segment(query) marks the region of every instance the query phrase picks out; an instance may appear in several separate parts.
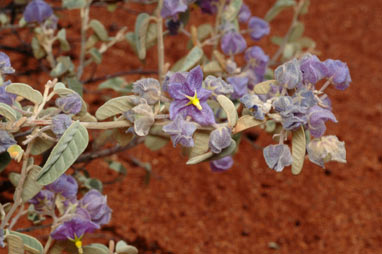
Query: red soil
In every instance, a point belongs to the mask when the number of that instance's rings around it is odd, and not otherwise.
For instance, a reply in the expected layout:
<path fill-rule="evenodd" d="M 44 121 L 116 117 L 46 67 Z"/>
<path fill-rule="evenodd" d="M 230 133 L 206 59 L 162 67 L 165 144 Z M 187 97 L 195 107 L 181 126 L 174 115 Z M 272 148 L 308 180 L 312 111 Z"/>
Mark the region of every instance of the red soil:
<path fill-rule="evenodd" d="M 113 210 L 113 218 L 110 224 L 96 234 L 86 236 L 90 243 L 93 237 L 105 244 L 109 239 L 124 240 L 138 247 L 141 253 L 172 253 L 176 254 L 219 253 L 239 254 L 252 253 L 303 254 L 339 253 L 354 254 L 382 253 L 382 144 L 380 140 L 382 124 L 382 96 L 379 90 L 382 79 L 381 73 L 382 7 L 380 0 L 357 1 L 353 0 L 322 0 L 312 2 L 309 13 L 304 19 L 306 26 L 306 34 L 316 40 L 321 59 L 332 58 L 348 62 L 353 81 L 349 89 L 343 92 L 328 90 L 333 102 L 333 107 L 339 123 L 329 124 L 327 133 L 336 135 L 346 143 L 348 164 L 328 163 L 326 171 L 306 161 L 302 174 L 294 177 L 287 169 L 279 174 L 267 168 L 260 151 L 255 149 L 247 140 L 241 143 L 240 152 L 234 156 L 235 164 L 231 170 L 221 174 L 211 173 L 207 163 L 194 166 L 185 166 L 186 158 L 182 157 L 179 149 L 175 149 L 169 144 L 159 152 L 151 152 L 143 145 L 118 155 L 128 169 L 127 177 L 113 185 L 105 185 L 104 191 L 108 196 L 108 201 Z M 121 43 L 107 53 L 97 75 L 138 68 L 140 63 L 125 43 Z M 128 15 L 119 10 L 111 15 L 102 10 L 96 10 L 97 17 L 110 23 L 124 24 L 133 30 L 135 15 Z M 166 61 L 172 63 L 185 52 L 185 37 L 166 39 Z M 117 174 L 108 169 L 104 160 L 96 160 L 86 167 L 93 177 L 100 177 L 104 182 L 113 179 Z M 130 156 L 153 165 L 152 181 L 146 186 L 143 182 L 145 174 L 143 169 L 129 165 Z M 289 24 L 290 12 L 287 16 L 279 17 L 271 24 L 274 35 L 284 33 Z M 274 1 L 258 1 L 250 5 L 254 15 L 262 16 Z M 156 50 L 149 50 L 149 60 L 145 68 L 156 68 Z M 271 139 L 259 130 L 253 130 L 254 134 L 261 134 L 256 144 L 267 145 Z M 28 78 L 18 78 L 24 82 L 44 83 L 47 77 L 43 75 L 32 81 Z M 268 44 L 268 37 L 261 42 L 270 54 L 276 50 Z M 9 39 L 0 37 L 0 44 L 9 45 Z M 88 95 L 88 100 L 100 103 L 94 99 L 100 94 Z M 268 248 L 271 242 L 277 243 L 279 250 Z M 71 21 L 77 20 L 76 13 L 69 17 Z M 27 222 L 21 222 L 19 227 L 28 227 Z M 134 80 L 138 76 L 129 76 L 128 80 Z M 37 230 L 33 234 L 37 236 L 42 232 Z M 79 34 L 71 33 L 71 38 Z"/>

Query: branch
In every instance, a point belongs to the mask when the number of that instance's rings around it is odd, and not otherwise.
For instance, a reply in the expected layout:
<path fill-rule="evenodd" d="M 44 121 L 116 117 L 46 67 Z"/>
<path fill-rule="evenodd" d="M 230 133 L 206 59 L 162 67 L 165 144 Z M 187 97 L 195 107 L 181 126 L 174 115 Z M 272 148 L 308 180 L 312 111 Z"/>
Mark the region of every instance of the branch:
<path fill-rule="evenodd" d="M 104 76 L 92 78 L 84 81 L 81 83 L 86 84 L 101 81 L 107 80 L 108 79 L 117 77 L 122 76 L 129 75 L 142 74 L 144 75 L 157 74 L 158 72 L 154 70 L 148 70 L 136 69 L 138 70 L 123 71 L 117 72 L 113 74 L 109 74 Z"/>

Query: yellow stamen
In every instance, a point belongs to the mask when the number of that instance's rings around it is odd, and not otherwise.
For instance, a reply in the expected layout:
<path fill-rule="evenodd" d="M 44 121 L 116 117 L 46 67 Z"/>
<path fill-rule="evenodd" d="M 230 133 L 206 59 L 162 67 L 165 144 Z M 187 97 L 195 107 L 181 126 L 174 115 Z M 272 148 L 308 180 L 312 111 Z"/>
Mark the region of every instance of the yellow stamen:
<path fill-rule="evenodd" d="M 193 97 L 185 95 L 185 97 L 189 99 L 190 101 L 185 105 L 194 105 L 197 109 L 201 111 L 202 109 L 202 107 L 199 100 L 197 96 L 197 92 L 195 90 L 195 93 Z"/>
<path fill-rule="evenodd" d="M 78 251 L 79 254 L 83 254 L 82 244 L 81 237 L 79 239 L 75 234 L 75 238 L 74 242 L 76 247 L 77 247 Z"/>

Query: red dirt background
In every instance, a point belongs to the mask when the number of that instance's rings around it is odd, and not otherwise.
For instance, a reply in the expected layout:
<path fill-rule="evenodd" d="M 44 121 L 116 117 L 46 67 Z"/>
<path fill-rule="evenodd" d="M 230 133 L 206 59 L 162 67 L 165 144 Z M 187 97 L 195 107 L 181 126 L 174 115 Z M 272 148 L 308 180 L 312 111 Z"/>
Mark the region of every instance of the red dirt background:
<path fill-rule="evenodd" d="M 113 211 L 112 223 L 96 233 L 86 237 L 89 242 L 96 240 L 106 244 L 109 239 L 123 240 L 138 247 L 141 253 L 164 253 L 185 254 L 214 253 L 244 254 L 248 253 L 281 254 L 320 253 L 373 254 L 382 253 L 382 140 L 382 96 L 379 90 L 382 82 L 381 68 L 382 50 L 382 4 L 380 0 L 357 1 L 353 0 L 312 0 L 308 15 L 304 17 L 306 35 L 316 40 L 321 59 L 332 58 L 348 62 L 353 81 L 349 89 L 343 92 L 332 89 L 328 92 L 333 101 L 333 107 L 339 123 L 328 125 L 328 134 L 336 135 L 346 143 L 348 164 L 328 163 L 326 171 L 306 160 L 302 174 L 294 177 L 287 168 L 280 174 L 267 168 L 260 151 L 244 140 L 241 144 L 240 152 L 234 156 L 235 164 L 231 170 L 218 174 L 210 172 L 208 164 L 185 166 L 186 158 L 182 157 L 179 149 L 174 149 L 170 143 L 160 152 L 152 152 L 143 146 L 119 154 L 119 158 L 128 169 L 127 177 L 113 185 L 105 185 L 104 192 Z M 103 63 L 99 67 L 96 77 L 122 70 L 136 69 L 141 65 L 126 43 L 120 43 L 105 55 Z M 113 15 L 100 8 L 91 14 L 108 24 L 126 25 L 133 30 L 135 15 L 118 9 Z M 172 63 L 185 53 L 186 37 L 166 38 L 166 61 Z M 91 163 L 86 167 L 92 176 L 107 182 L 116 176 L 102 159 Z M 283 34 L 289 25 L 291 11 L 271 22 L 273 36 Z M 146 173 L 141 168 L 130 165 L 130 156 L 153 165 L 152 181 L 146 186 L 143 182 Z M 274 1 L 247 1 L 255 15 L 262 17 Z M 20 77 L 11 79 L 30 83 L 35 86 L 46 81 L 47 75 L 34 75 L 31 77 Z M 156 68 L 156 51 L 150 49 L 145 69 Z M 266 145 L 272 140 L 259 130 L 253 130 L 253 134 L 260 134 L 257 145 Z M 260 43 L 271 56 L 277 48 L 269 45 L 269 38 L 265 38 Z M 0 45 L 10 45 L 11 39 L 0 32 Z M 37 230 L 32 233 L 42 240 L 46 239 L 46 231 Z M 19 54 L 12 54 L 19 69 L 24 63 Z M 89 101 L 99 104 L 98 93 L 87 95 Z M 68 15 L 70 22 L 78 20 L 78 12 Z M 193 12 L 197 20 L 209 18 Z M 29 226 L 28 222 L 20 221 L 18 228 Z M 279 250 L 268 247 L 271 242 L 277 243 Z M 79 38 L 78 29 L 68 37 Z M 135 4 L 124 4 L 131 9 L 138 9 Z M 132 81 L 140 76 L 127 76 L 128 80 Z M 36 64 L 33 59 L 28 65 Z M 17 170 L 13 167 L 6 172 Z"/>

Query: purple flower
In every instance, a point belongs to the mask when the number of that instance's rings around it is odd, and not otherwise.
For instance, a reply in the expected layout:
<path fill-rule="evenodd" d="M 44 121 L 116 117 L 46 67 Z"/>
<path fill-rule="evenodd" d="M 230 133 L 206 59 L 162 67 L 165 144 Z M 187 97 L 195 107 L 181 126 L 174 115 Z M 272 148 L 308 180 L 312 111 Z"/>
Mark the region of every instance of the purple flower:
<path fill-rule="evenodd" d="M 82 103 L 81 97 L 77 94 L 71 94 L 64 97 L 59 97 L 61 98 L 56 99 L 56 106 L 60 108 L 64 113 L 69 114 L 76 114 L 80 112 L 81 111 Z"/>
<path fill-rule="evenodd" d="M 214 172 L 222 172 L 227 170 L 231 168 L 233 164 L 233 160 L 231 156 L 227 156 L 220 159 L 212 161 L 210 163 L 211 170 Z"/>
<path fill-rule="evenodd" d="M 64 133 L 65 131 L 72 123 L 71 117 L 65 114 L 58 114 L 52 118 L 52 130 L 54 134 L 58 137 L 61 137 Z"/>
<path fill-rule="evenodd" d="M 196 3 L 198 5 L 199 5 L 202 11 L 203 12 L 208 14 L 212 14 L 216 13 L 217 9 L 218 0 L 197 0 Z"/>
<path fill-rule="evenodd" d="M 231 136 L 231 132 L 229 128 L 227 127 L 223 127 L 215 129 L 211 132 L 209 140 L 209 146 L 212 152 L 217 154 L 221 152 L 224 149 L 230 146 L 232 141 Z"/>
<path fill-rule="evenodd" d="M 264 20 L 258 17 L 251 17 L 248 24 L 250 32 L 250 35 L 253 40 L 259 40 L 264 36 L 269 34 L 270 30 L 269 23 Z"/>
<path fill-rule="evenodd" d="M 308 113 L 309 117 L 308 122 L 309 129 L 312 136 L 317 137 L 317 138 L 323 136 L 326 130 L 325 121 L 332 120 L 330 121 L 337 122 L 337 120 L 333 113 L 329 110 L 320 107 L 316 105 L 312 106 L 314 107 L 311 107 Z"/>
<path fill-rule="evenodd" d="M 248 20 L 251 16 L 251 12 L 248 6 L 244 3 L 243 3 L 239 12 L 238 17 L 239 22 L 240 22 L 244 23 L 248 21 Z"/>
<path fill-rule="evenodd" d="M 133 85 L 133 92 L 143 98 L 147 101 L 147 104 L 152 105 L 156 103 L 157 103 L 160 98 L 161 93 L 160 88 L 160 84 L 158 80 L 151 78 L 145 78 L 135 82 Z"/>
<path fill-rule="evenodd" d="M 32 0 L 26 7 L 23 15 L 26 22 L 37 22 L 41 24 L 45 20 L 49 18 L 53 13 L 53 10 L 45 1 L 41 0 Z"/>
<path fill-rule="evenodd" d="M 320 80 L 327 76 L 327 68 L 323 62 L 321 62 L 317 56 L 311 54 L 307 54 L 303 56 L 303 57 L 300 61 L 300 68 L 302 72 L 303 78 L 303 83 L 307 84 L 310 83 L 314 85 L 315 84 Z"/>
<path fill-rule="evenodd" d="M 184 12 L 187 10 L 187 5 L 185 1 L 183 0 L 164 0 L 163 5 L 161 12 L 161 16 L 164 18 L 170 17 L 174 16 L 179 13 Z"/>
<path fill-rule="evenodd" d="M 185 121 L 182 116 L 183 115 L 178 114 L 172 122 L 164 126 L 163 127 L 163 131 L 168 134 L 170 135 L 174 147 L 179 143 L 184 147 L 193 147 L 194 145 L 193 134 L 197 128 L 196 124 L 191 122 Z"/>
<path fill-rule="evenodd" d="M 53 210 L 55 205 L 54 202 L 54 196 L 55 196 L 53 192 L 49 190 L 41 190 L 40 192 L 36 194 L 33 198 L 28 201 L 30 203 L 34 205 L 34 209 L 39 212 L 43 212 L 45 210 Z"/>
<path fill-rule="evenodd" d="M 221 48 L 223 52 L 227 55 L 233 55 L 238 54 L 243 52 L 247 46 L 247 44 L 245 40 L 241 34 L 235 31 L 229 31 L 224 34 L 224 35 L 221 40 Z"/>
<path fill-rule="evenodd" d="M 324 62 L 324 63 L 327 69 L 327 76 L 328 78 L 332 78 L 332 82 L 337 90 L 344 90 L 350 85 L 351 79 L 350 73 L 347 64 L 339 60 L 335 60 L 329 59 L 325 61 Z"/>
<path fill-rule="evenodd" d="M 15 71 L 12 67 L 8 55 L 3 52 L 0 52 L 0 75 L 3 74 L 10 74 L 15 72 Z"/>
<path fill-rule="evenodd" d="M 0 130 L 0 153 L 2 153 L 6 151 L 10 146 L 16 144 L 16 142 L 12 136 L 6 131 L 2 130 Z"/>
<path fill-rule="evenodd" d="M 290 150 L 288 146 L 284 144 L 280 144 L 276 145 L 270 145 L 264 148 L 263 153 L 266 162 L 269 168 L 273 169 L 278 172 L 281 172 L 285 166 L 288 166 L 292 164 L 292 158 Z"/>
<path fill-rule="evenodd" d="M 227 78 L 227 81 L 232 84 L 233 88 L 233 92 L 231 96 L 232 99 L 238 99 L 242 97 L 244 95 L 248 93 L 248 87 L 247 87 L 249 79 L 247 77 L 237 76 L 233 76 L 235 77 L 231 77 Z"/>
<path fill-rule="evenodd" d="M 166 75 L 164 82 L 163 80 L 162 88 L 164 92 L 168 92 L 168 85 L 171 83 L 181 83 L 185 81 L 188 73 L 186 72 L 173 72 L 169 71 Z"/>
<path fill-rule="evenodd" d="M 214 97 L 218 95 L 230 95 L 232 92 L 233 94 L 233 87 L 231 84 L 227 84 L 223 79 L 215 77 L 216 76 L 209 75 L 204 81 L 204 83 L 207 89 L 213 92 L 212 93 L 212 94 Z"/>
<path fill-rule="evenodd" d="M 244 106 L 252 112 L 253 117 L 259 120 L 264 120 L 264 110 L 265 108 L 264 103 L 259 97 L 259 96 L 252 94 L 245 94 L 244 96 L 240 98 L 240 102 L 244 104 Z M 269 112 L 270 108 L 268 105 L 269 108 L 265 110 L 267 114 Z"/>
<path fill-rule="evenodd" d="M 93 232 L 94 230 L 99 228 L 99 225 L 96 224 L 91 221 L 82 219 L 83 218 L 74 218 L 70 220 L 65 222 L 57 227 L 51 234 L 52 238 L 56 239 L 57 240 L 66 240 L 68 239 L 73 241 L 77 241 L 81 238 L 82 238 L 85 233 Z"/>
<path fill-rule="evenodd" d="M 292 130 L 306 123 L 307 123 L 307 108 L 303 107 L 298 103 L 297 102 L 293 102 L 293 99 L 289 96 L 279 96 L 273 103 L 273 107 L 274 107 L 276 112 L 279 112 L 282 118 L 282 124 L 284 129 L 288 130 Z"/>
<path fill-rule="evenodd" d="M 285 86 L 289 89 L 292 89 L 299 85 L 302 81 L 302 73 L 300 69 L 300 65 L 298 61 L 295 59 L 293 59 L 281 65 L 276 68 L 274 74 L 275 74 L 275 78 L 279 83 L 280 85 Z"/>
<path fill-rule="evenodd" d="M 78 184 L 76 180 L 71 176 L 70 175 L 62 174 L 57 180 L 50 184 L 46 186 L 46 189 L 60 194 L 64 197 L 68 199 L 76 196 L 78 191 Z"/>
<path fill-rule="evenodd" d="M 13 94 L 6 92 L 5 88 L 12 83 L 9 81 L 5 81 L 1 87 L 0 85 L 0 103 L 4 103 L 10 105 L 10 106 L 14 104 L 13 103 L 17 96 L 16 94 Z"/>
<path fill-rule="evenodd" d="M 254 84 L 258 83 L 262 81 L 264 77 L 267 65 L 269 61 L 269 56 L 265 54 L 263 50 L 259 47 L 258 46 L 254 46 L 247 49 L 245 53 L 245 59 L 247 63 L 247 67 L 254 73 L 248 72 L 250 80 L 252 80 Z"/>
<path fill-rule="evenodd" d="M 57 28 L 58 21 L 58 17 L 54 14 L 50 16 L 44 23 L 44 28 L 47 29 L 56 30 Z"/>
<path fill-rule="evenodd" d="M 105 224 L 109 223 L 109 222 L 111 218 L 111 214 L 112 210 L 110 208 L 107 204 L 107 197 L 103 195 L 98 191 L 94 189 L 93 189 L 88 192 L 85 195 L 80 201 L 80 207 L 81 207 L 87 210 L 90 215 L 91 219 L 91 221 L 99 225 Z"/>
<path fill-rule="evenodd" d="M 168 86 L 168 91 L 170 95 L 174 100 L 170 105 L 170 119 L 174 120 L 177 114 L 181 114 L 185 118 L 190 115 L 194 121 L 204 126 L 211 125 L 215 123 L 214 115 L 212 110 L 207 103 L 207 99 L 211 96 L 211 91 L 208 90 L 203 88 L 202 89 L 203 73 L 199 65 L 188 73 L 187 78 L 174 83 L 170 83 Z"/>

